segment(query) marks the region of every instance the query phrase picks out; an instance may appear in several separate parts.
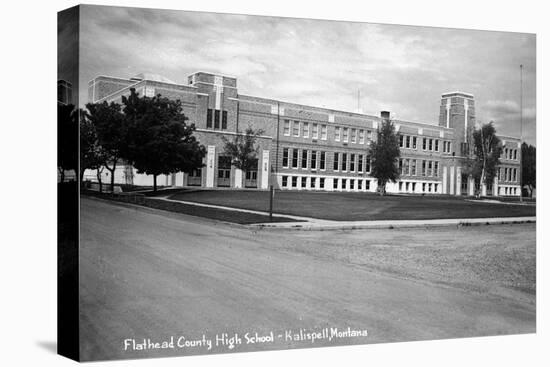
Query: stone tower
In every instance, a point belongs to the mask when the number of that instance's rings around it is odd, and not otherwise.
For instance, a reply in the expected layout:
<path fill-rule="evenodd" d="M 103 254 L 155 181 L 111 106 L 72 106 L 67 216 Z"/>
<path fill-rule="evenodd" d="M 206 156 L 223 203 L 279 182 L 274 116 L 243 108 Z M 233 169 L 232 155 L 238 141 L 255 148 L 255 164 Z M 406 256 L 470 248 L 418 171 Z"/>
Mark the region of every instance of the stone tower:
<path fill-rule="evenodd" d="M 439 122 L 439 126 L 455 129 L 455 137 L 452 148 L 453 155 L 463 156 L 463 150 L 467 141 L 467 135 L 469 131 L 470 133 L 475 125 L 475 112 L 474 95 L 456 91 L 458 92 L 442 93 L 441 101 Z"/>

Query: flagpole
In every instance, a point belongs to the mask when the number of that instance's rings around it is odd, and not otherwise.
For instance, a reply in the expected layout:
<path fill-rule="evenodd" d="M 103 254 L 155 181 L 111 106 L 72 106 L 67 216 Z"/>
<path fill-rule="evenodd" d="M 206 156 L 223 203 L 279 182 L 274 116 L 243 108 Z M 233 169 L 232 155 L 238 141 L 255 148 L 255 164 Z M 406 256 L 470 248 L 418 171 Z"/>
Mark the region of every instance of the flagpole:
<path fill-rule="evenodd" d="M 520 64 L 520 147 L 519 152 L 520 152 L 519 156 L 520 162 L 519 170 L 520 192 L 520 202 L 523 202 L 523 188 L 522 161 L 523 131 L 523 66 L 524 65 Z"/>

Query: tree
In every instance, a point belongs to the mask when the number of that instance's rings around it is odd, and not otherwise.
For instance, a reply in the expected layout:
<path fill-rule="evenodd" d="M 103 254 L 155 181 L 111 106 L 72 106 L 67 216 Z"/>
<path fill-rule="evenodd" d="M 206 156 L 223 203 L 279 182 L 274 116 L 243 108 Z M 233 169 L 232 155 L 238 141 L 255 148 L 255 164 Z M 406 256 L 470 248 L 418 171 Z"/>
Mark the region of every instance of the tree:
<path fill-rule="evenodd" d="M 522 185 L 527 185 L 529 190 L 529 196 L 532 197 L 533 189 L 536 188 L 536 147 L 529 145 L 523 142 L 521 148 L 522 172 Z"/>
<path fill-rule="evenodd" d="M 78 164 L 78 111 L 74 105 L 66 105 L 58 104 L 58 119 L 57 136 L 58 140 L 57 161 L 58 170 L 60 177 L 60 181 L 63 183 L 65 179 L 65 175 L 66 171 L 74 170 L 76 173 Z"/>
<path fill-rule="evenodd" d="M 128 155 L 128 131 L 120 104 L 113 102 L 109 104 L 105 101 L 101 103 L 88 103 L 86 107 L 88 111 L 87 118 L 94 127 L 97 136 L 98 144 L 102 149 L 103 166 L 111 173 L 111 191 L 114 191 L 115 170 L 119 161 Z"/>
<path fill-rule="evenodd" d="M 106 159 L 106 156 L 99 142 L 96 130 L 94 125 L 89 118 L 89 116 L 85 111 L 81 111 L 80 120 L 80 181 L 83 182 L 85 169 L 97 170 L 97 175 L 100 193 L 102 190 L 102 185 L 101 174 L 103 170 Z"/>
<path fill-rule="evenodd" d="M 490 121 L 489 123 L 481 125 L 481 128 L 474 128 L 467 134 L 468 138 L 466 146 L 462 153 L 464 157 L 463 173 L 472 176 L 472 177 L 477 188 L 483 184 L 488 185 L 492 184 L 497 174 L 497 170 L 500 163 L 500 158 L 502 151 L 502 145 L 500 140 L 496 135 L 496 130 L 494 126 L 494 122 Z M 478 191 L 475 195 L 479 195 Z"/>
<path fill-rule="evenodd" d="M 246 129 L 245 134 L 238 133 L 231 141 L 225 137 L 221 137 L 224 143 L 224 153 L 231 157 L 231 162 L 233 166 L 245 172 L 257 168 L 257 156 L 259 148 L 256 144 L 256 141 L 259 136 L 263 134 L 263 130 L 254 130 L 250 126 Z"/>
<path fill-rule="evenodd" d="M 202 161 L 206 153 L 205 147 L 198 142 L 193 134 L 195 130 L 194 124 L 186 124 L 187 118 L 183 113 L 183 108 L 180 100 L 171 100 L 160 95 L 153 97 L 140 97 L 132 88 L 130 96 L 122 98 L 124 115 L 128 132 L 127 140 L 123 143 L 129 147 L 123 156 L 137 169 L 138 173 L 143 173 L 153 175 L 153 190 L 157 191 L 157 176 L 161 174 L 169 174 L 177 172 L 189 172 L 203 166 Z"/>
<path fill-rule="evenodd" d="M 400 156 L 399 140 L 394 127 L 393 122 L 389 119 L 384 119 L 377 131 L 377 139 L 371 143 L 369 150 L 369 154 L 371 161 L 371 175 L 377 179 L 378 183 L 378 190 L 381 196 L 386 194 L 386 182 L 396 182 L 400 175 L 399 169 L 397 163 Z"/>

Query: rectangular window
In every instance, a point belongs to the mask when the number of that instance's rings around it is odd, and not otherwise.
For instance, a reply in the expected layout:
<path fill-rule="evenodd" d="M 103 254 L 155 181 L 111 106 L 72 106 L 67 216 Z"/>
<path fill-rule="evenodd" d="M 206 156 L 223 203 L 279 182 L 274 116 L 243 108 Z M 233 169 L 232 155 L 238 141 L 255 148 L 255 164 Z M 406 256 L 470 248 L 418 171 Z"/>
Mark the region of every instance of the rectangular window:
<path fill-rule="evenodd" d="M 404 146 L 404 137 L 403 135 L 399 135 L 399 145 L 402 149 Z"/>
<path fill-rule="evenodd" d="M 341 169 L 344 173 L 347 169 L 347 155 L 346 153 L 342 153 L 342 160 Z"/>
<path fill-rule="evenodd" d="M 305 138 L 309 138 L 309 123 L 307 122 L 303 122 L 302 124 L 303 132 L 302 136 Z"/>
<path fill-rule="evenodd" d="M 403 182 L 400 181 L 399 184 L 399 189 L 397 190 L 402 191 L 403 191 Z"/>
<path fill-rule="evenodd" d="M 314 123 L 312 125 L 312 139 L 318 139 L 318 124 Z"/>
<path fill-rule="evenodd" d="M 298 168 L 298 149 L 293 149 L 292 152 L 292 168 Z"/>
<path fill-rule="evenodd" d="M 410 148 L 410 138 L 411 138 L 410 136 L 406 136 L 406 148 Z"/>
<path fill-rule="evenodd" d="M 422 192 L 425 192 L 426 190 L 426 183 L 422 183 Z"/>
<path fill-rule="evenodd" d="M 222 129 L 227 129 L 227 111 L 222 111 Z"/>
<path fill-rule="evenodd" d="M 432 183 L 428 183 L 428 192 L 432 192 Z"/>
<path fill-rule="evenodd" d="M 372 139 L 372 132 L 373 131 L 369 130 L 367 132 L 367 141 L 371 141 Z"/>
<path fill-rule="evenodd" d="M 350 172 L 355 172 L 355 154 L 350 154 Z"/>
<path fill-rule="evenodd" d="M 348 189 L 347 188 L 347 179 L 342 179 L 342 190 Z"/>
<path fill-rule="evenodd" d="M 424 160 L 422 160 L 422 176 L 427 176 L 426 163 L 426 161 Z"/>
<path fill-rule="evenodd" d="M 399 171 L 402 176 L 404 174 L 403 169 L 403 159 L 399 159 Z"/>
<path fill-rule="evenodd" d="M 355 187 L 354 183 L 355 185 L 355 181 L 354 179 L 350 179 L 350 189 L 353 190 L 354 190 L 354 185 Z"/>
<path fill-rule="evenodd" d="M 417 138 L 418 137 L 414 136 L 412 138 L 412 148 L 415 149 L 417 148 Z"/>
<path fill-rule="evenodd" d="M 433 163 L 432 161 L 428 161 L 428 176 L 433 176 L 433 172 L 432 167 L 433 167 Z"/>
<path fill-rule="evenodd" d="M 288 176 L 282 176 L 282 186 L 284 187 L 288 187 Z"/>
<path fill-rule="evenodd" d="M 302 150 L 302 163 L 301 168 L 306 169 L 307 169 L 308 157 L 308 151 L 306 150 Z"/>
<path fill-rule="evenodd" d="M 322 151 L 321 153 L 320 151 L 320 170 L 325 170 L 326 164 L 326 152 Z"/>
<path fill-rule="evenodd" d="M 409 171 L 410 165 L 409 167 L 410 162 L 409 164 L 409 159 L 405 159 L 404 161 L 405 175 L 409 175 L 410 173 L 410 169 Z"/>
<path fill-rule="evenodd" d="M 292 187 L 295 188 L 297 187 L 297 178 L 299 177 L 295 176 L 292 176 Z"/>
<path fill-rule="evenodd" d="M 290 136 L 290 121 L 288 120 L 284 120 L 284 135 L 286 136 Z"/>
<path fill-rule="evenodd" d="M 426 146 L 427 140 L 426 138 L 422 138 L 423 143 L 422 147 L 424 147 L 421 149 L 426 150 Z"/>
<path fill-rule="evenodd" d="M 438 188 L 438 184 L 436 183 L 434 183 L 434 192 L 436 192 L 437 194 Z"/>
<path fill-rule="evenodd" d="M 316 170 L 317 168 L 317 153 L 316 151 L 312 151 L 311 154 L 311 168 L 312 170 Z"/>
<path fill-rule="evenodd" d="M 364 144 L 365 140 L 365 137 L 364 130 L 359 130 L 359 144 Z"/>
<path fill-rule="evenodd" d="M 415 192 L 416 190 L 416 184 L 414 181 L 412 184 L 412 192 Z"/>
<path fill-rule="evenodd" d="M 433 139 L 429 139 L 429 143 L 428 150 L 431 151 L 433 150 Z"/>
<path fill-rule="evenodd" d="M 439 152 L 439 141 L 437 138 L 435 141 L 435 151 Z"/>
<path fill-rule="evenodd" d="M 363 157 L 365 157 L 361 154 L 359 155 L 358 156 L 358 171 L 359 173 L 363 173 Z"/>
<path fill-rule="evenodd" d="M 358 183 L 358 190 L 362 190 L 362 184 L 363 180 L 359 179 L 357 183 Z"/>
<path fill-rule="evenodd" d="M 370 180 L 365 180 L 365 188 L 366 190 L 370 190 Z"/>
<path fill-rule="evenodd" d="M 333 169 L 334 171 L 338 171 L 339 169 L 339 153 L 335 152 L 334 152 Z"/>
<path fill-rule="evenodd" d="M 289 166 L 289 150 L 288 148 L 284 148 L 283 151 L 283 159 L 282 164 L 284 168 L 288 168 Z"/>
<path fill-rule="evenodd" d="M 416 159 L 413 159 L 411 163 L 411 176 L 415 176 L 417 175 L 416 168 L 416 163 L 417 163 Z"/>
<path fill-rule="evenodd" d="M 321 125 L 321 140 L 327 140 L 327 125 Z"/>
<path fill-rule="evenodd" d="M 339 179 L 335 178 L 333 180 L 333 189 L 338 189 L 338 180 Z"/>
<path fill-rule="evenodd" d="M 356 142 L 356 129 L 351 129 L 351 143 L 355 144 Z"/>
<path fill-rule="evenodd" d="M 212 109 L 207 109 L 207 119 L 206 124 L 207 128 L 212 128 Z"/>
<path fill-rule="evenodd" d="M 434 163 L 434 176 L 437 177 L 439 176 L 439 163 L 440 162 L 436 161 Z"/>
<path fill-rule="evenodd" d="M 295 137 L 299 137 L 300 135 L 300 122 L 298 121 L 293 121 L 293 136 Z"/>
<path fill-rule="evenodd" d="M 319 181 L 319 185 L 320 189 L 324 189 L 325 187 L 325 178 L 323 177 L 321 177 Z"/>
<path fill-rule="evenodd" d="M 347 143 L 348 142 L 349 134 L 348 136 L 349 132 L 348 134 L 348 128 L 343 128 L 343 142 Z"/>
<path fill-rule="evenodd" d="M 311 177 L 310 182 L 310 188 L 311 188 L 315 189 L 316 187 L 316 177 Z"/>
<path fill-rule="evenodd" d="M 214 112 L 214 127 L 215 129 L 219 129 L 220 127 L 220 110 L 217 110 L 217 108 Z"/>
<path fill-rule="evenodd" d="M 516 148 L 514 151 L 514 160 L 517 160 L 517 155 L 518 151 Z"/>
<path fill-rule="evenodd" d="M 307 177 L 302 177 L 301 180 L 301 186 L 302 188 L 306 188 L 307 186 Z"/>
<path fill-rule="evenodd" d="M 335 128 L 335 141 L 340 141 L 341 139 L 341 128 L 337 126 Z"/>

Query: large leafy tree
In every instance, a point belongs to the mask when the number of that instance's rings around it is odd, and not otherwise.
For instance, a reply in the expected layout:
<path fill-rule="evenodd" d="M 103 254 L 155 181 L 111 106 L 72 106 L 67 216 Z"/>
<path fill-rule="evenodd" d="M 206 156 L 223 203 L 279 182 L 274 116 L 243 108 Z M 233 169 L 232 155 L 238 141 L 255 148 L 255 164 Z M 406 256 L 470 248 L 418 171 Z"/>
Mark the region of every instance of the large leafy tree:
<path fill-rule="evenodd" d="M 84 174 L 85 170 L 88 169 L 97 170 L 97 175 L 101 193 L 102 190 L 102 185 L 101 174 L 103 170 L 106 159 L 106 156 L 98 140 L 96 129 L 94 125 L 89 118 L 89 116 L 85 111 L 81 111 L 80 120 L 80 181 L 83 182 Z"/>
<path fill-rule="evenodd" d="M 224 153 L 231 157 L 231 162 L 233 166 L 246 172 L 255 168 L 257 168 L 257 158 L 259 147 L 256 143 L 258 137 L 263 134 L 263 130 L 255 130 L 251 127 L 248 127 L 244 134 L 237 134 L 232 140 L 222 137 L 224 144 Z"/>
<path fill-rule="evenodd" d="M 472 176 L 477 187 L 483 184 L 489 185 L 493 182 L 494 178 L 497 174 L 498 165 L 500 164 L 500 158 L 502 151 L 502 145 L 500 140 L 497 136 L 493 121 L 488 123 L 480 126 L 482 127 L 473 129 L 466 152 L 464 173 Z"/>
<path fill-rule="evenodd" d="M 400 156 L 399 141 L 393 122 L 389 119 L 384 119 L 377 131 L 377 139 L 371 143 L 369 150 L 369 154 L 371 161 L 371 175 L 377 179 L 378 183 L 378 190 L 381 196 L 386 194 L 386 182 L 396 182 L 400 175 L 399 169 L 397 163 Z"/>
<path fill-rule="evenodd" d="M 169 174 L 182 171 L 188 172 L 203 166 L 202 162 L 206 152 L 205 147 L 198 142 L 193 134 L 195 130 L 194 124 L 186 124 L 187 118 L 183 113 L 181 101 L 168 99 L 159 95 L 152 97 L 141 97 L 132 88 L 130 96 L 122 98 L 124 114 L 128 131 L 128 137 L 124 143 L 129 147 L 124 157 L 137 169 L 138 173 L 153 175 L 153 190 L 157 191 L 157 176 L 161 174 Z"/>
<path fill-rule="evenodd" d="M 532 197 L 533 189 L 536 188 L 536 147 L 523 143 L 521 147 L 522 173 L 522 185 L 528 186 L 529 190 L 529 196 Z"/>
<path fill-rule="evenodd" d="M 66 172 L 71 170 L 78 171 L 78 111 L 74 105 L 66 105 L 58 104 L 58 117 L 57 136 L 58 140 L 57 161 L 58 170 L 60 177 L 60 181 L 64 182 Z"/>
<path fill-rule="evenodd" d="M 118 163 L 128 155 L 128 128 L 120 104 L 113 102 L 109 103 L 104 102 L 100 103 L 88 103 L 86 106 L 88 112 L 86 117 L 94 128 L 98 143 L 101 148 L 103 161 L 103 166 L 110 172 L 111 186 L 111 190 L 114 191 L 114 187 L 115 171 Z"/>

